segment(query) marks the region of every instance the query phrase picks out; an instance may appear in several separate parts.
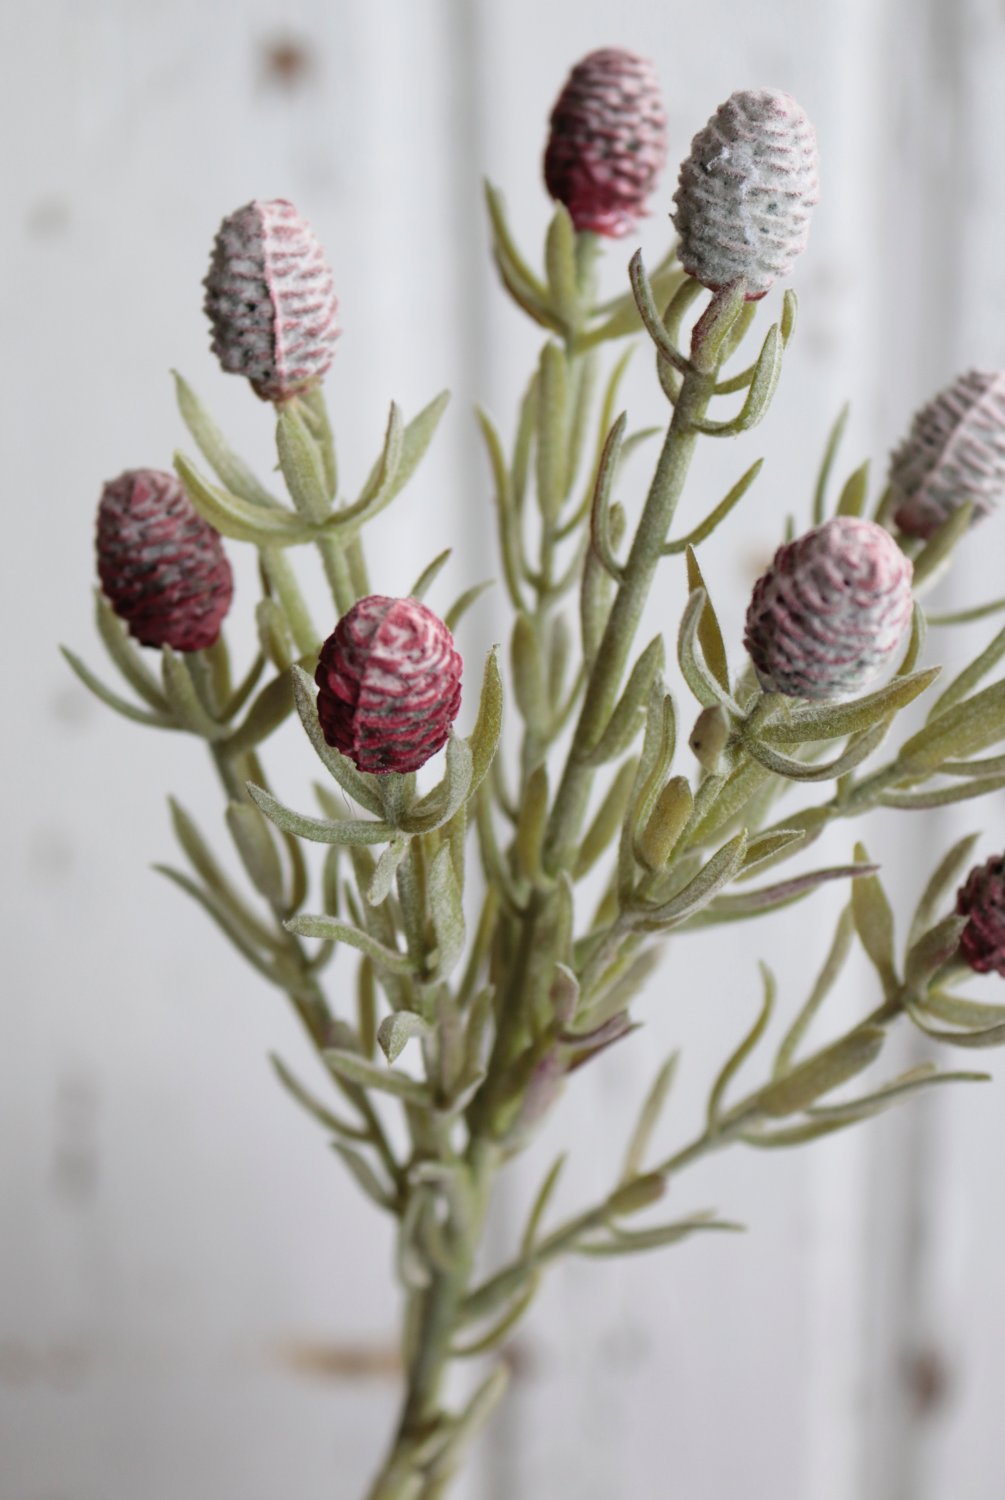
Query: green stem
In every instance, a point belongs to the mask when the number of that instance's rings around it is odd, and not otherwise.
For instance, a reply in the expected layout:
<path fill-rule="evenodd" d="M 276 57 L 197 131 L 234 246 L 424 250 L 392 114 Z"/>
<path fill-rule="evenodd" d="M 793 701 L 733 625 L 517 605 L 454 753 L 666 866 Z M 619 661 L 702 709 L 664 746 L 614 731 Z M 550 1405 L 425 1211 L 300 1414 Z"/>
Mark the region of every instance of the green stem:
<path fill-rule="evenodd" d="M 278 598 L 286 615 L 299 655 L 315 655 L 321 639 L 312 621 L 295 576 L 283 549 L 276 547 L 261 548 L 262 565 L 271 590 Z"/>
<path fill-rule="evenodd" d="M 570 863 L 581 826 L 594 772 L 582 759 L 599 737 L 610 718 L 671 522 L 682 492 L 698 436 L 692 423 L 704 414 L 714 389 L 714 372 L 693 371 L 685 377 L 633 543 L 592 670 L 563 776 L 555 799 L 545 839 L 544 865 L 552 875 Z"/>

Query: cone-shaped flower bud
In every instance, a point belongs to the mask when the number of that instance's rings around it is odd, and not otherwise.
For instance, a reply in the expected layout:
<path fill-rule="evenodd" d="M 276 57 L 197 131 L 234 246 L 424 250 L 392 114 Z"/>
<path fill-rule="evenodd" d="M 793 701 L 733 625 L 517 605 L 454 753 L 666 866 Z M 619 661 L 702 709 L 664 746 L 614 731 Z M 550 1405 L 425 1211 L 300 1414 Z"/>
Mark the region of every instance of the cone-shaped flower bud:
<path fill-rule="evenodd" d="M 984 865 L 976 865 L 957 894 L 957 913 L 970 918 L 961 935 L 959 947 L 960 954 L 974 971 L 984 973 L 994 971 L 1005 977 L 1005 857 L 993 856 Z"/>
<path fill-rule="evenodd" d="M 968 502 L 974 502 L 973 521 L 986 517 L 998 504 L 1005 489 L 1005 372 L 970 371 L 962 375 L 915 413 L 909 433 L 892 456 L 890 474 L 894 520 L 903 533 L 926 539 L 955 511 Z"/>
<path fill-rule="evenodd" d="M 213 328 L 212 348 L 226 371 L 246 376 L 259 397 L 279 403 L 317 384 L 329 369 L 338 332 L 332 274 L 312 230 L 290 202 L 279 199 L 268 201 L 254 200 L 225 218 L 216 236 L 206 287 L 205 310 Z"/>
<path fill-rule="evenodd" d="M 745 644 L 764 690 L 821 701 L 852 694 L 867 688 L 889 663 L 903 637 L 912 613 L 912 565 L 887 531 L 872 521 L 839 515 L 777 550 L 771 566 L 756 583 L 746 617 Z"/>
<path fill-rule="evenodd" d="M 197 651 L 215 644 L 233 595 L 232 573 L 218 533 L 196 513 L 175 474 L 153 470 L 129 470 L 104 485 L 97 514 L 97 566 L 103 592 L 140 644 L 156 647 L 167 645 L 178 651 Z"/>
<path fill-rule="evenodd" d="M 378 773 L 416 771 L 443 746 L 460 705 L 462 663 L 449 630 L 433 612 L 414 598 L 396 599 L 373 594 L 358 601 L 341 620 L 322 648 L 316 674 L 319 720 L 327 742 L 352 760 L 360 771 Z"/>
<path fill-rule="evenodd" d="M 742 278 L 746 284 L 748 301 L 765 295 L 776 277 L 786 276 L 807 242 L 810 211 L 819 199 L 817 146 L 814 128 L 800 106 L 790 95 L 770 89 L 734 92 L 693 139 L 690 154 L 681 166 L 673 221 L 680 237 L 679 256 L 684 270 L 713 291 Z"/>
<path fill-rule="evenodd" d="M 544 159 L 545 182 L 550 195 L 567 207 L 576 229 L 615 238 L 631 232 L 663 166 L 666 157 L 665 114 L 655 71 L 648 61 L 627 50 L 608 48 L 589 53 L 574 67 L 551 113 L 549 138 Z"/>

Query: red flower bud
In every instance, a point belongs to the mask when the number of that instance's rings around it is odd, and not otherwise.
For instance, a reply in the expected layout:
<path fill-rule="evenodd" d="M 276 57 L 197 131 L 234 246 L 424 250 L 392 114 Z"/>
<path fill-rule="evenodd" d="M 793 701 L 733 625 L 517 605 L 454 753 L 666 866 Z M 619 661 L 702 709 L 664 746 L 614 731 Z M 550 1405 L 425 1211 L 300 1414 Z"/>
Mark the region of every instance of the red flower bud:
<path fill-rule="evenodd" d="M 312 230 L 290 202 L 279 199 L 268 201 L 255 200 L 225 218 L 216 236 L 209 272 L 205 280 L 205 310 L 213 328 L 212 348 L 226 371 L 246 376 L 259 397 L 279 403 L 317 384 L 329 369 L 338 332 L 332 274 Z"/>
<path fill-rule="evenodd" d="M 359 600 L 341 620 L 322 648 L 316 674 L 319 720 L 327 743 L 349 757 L 360 771 L 378 773 L 416 771 L 443 746 L 460 707 L 462 663 L 449 630 L 434 613 L 417 600 L 372 595 Z"/>
<path fill-rule="evenodd" d="M 970 500 L 974 503 L 972 523 L 988 515 L 998 504 L 1005 489 L 1005 373 L 969 371 L 943 390 L 915 414 L 909 433 L 892 456 L 890 474 L 894 520 L 903 533 L 926 540 L 949 516 Z"/>
<path fill-rule="evenodd" d="M 748 301 L 765 295 L 776 277 L 785 276 L 806 245 L 810 210 L 819 200 L 817 144 L 814 129 L 801 107 L 790 95 L 772 89 L 734 92 L 692 140 L 690 153 L 681 166 L 672 219 L 680 237 L 679 256 L 685 271 L 713 291 L 742 278 L 746 282 Z"/>
<path fill-rule="evenodd" d="M 197 514 L 175 474 L 152 470 L 129 470 L 104 485 L 97 516 L 97 566 L 102 588 L 117 614 L 128 623 L 129 631 L 141 644 L 156 647 L 167 645 L 179 651 L 197 651 L 215 644 L 233 595 L 232 573 L 218 533 Z"/>
<path fill-rule="evenodd" d="M 609 237 L 622 237 L 634 228 L 636 219 L 645 213 L 645 202 L 665 161 L 665 115 L 655 70 L 648 61 L 626 50 L 610 48 L 591 52 L 574 67 L 553 109 L 543 169 L 549 195 L 566 206 L 578 231 L 590 231 Z"/>
<path fill-rule="evenodd" d="M 1005 857 L 993 856 L 985 864 L 976 866 L 970 873 L 957 895 L 957 914 L 970 917 L 960 937 L 959 953 L 974 971 L 982 973 L 993 971 L 1005 977 Z"/>
<path fill-rule="evenodd" d="M 756 583 L 746 617 L 745 644 L 764 690 L 819 700 L 854 694 L 866 688 L 880 675 L 900 643 L 912 614 L 912 565 L 886 530 L 873 522 L 850 516 L 837 516 L 777 550 L 771 566 Z"/>

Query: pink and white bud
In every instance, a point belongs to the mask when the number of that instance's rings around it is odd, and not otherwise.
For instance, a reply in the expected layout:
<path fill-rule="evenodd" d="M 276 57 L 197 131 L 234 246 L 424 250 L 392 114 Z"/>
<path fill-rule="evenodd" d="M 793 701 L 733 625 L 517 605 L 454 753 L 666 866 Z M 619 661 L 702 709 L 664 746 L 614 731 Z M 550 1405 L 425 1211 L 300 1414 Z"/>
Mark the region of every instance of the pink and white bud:
<path fill-rule="evenodd" d="M 359 770 L 376 774 L 416 771 L 444 745 L 460 707 L 462 662 L 447 626 L 430 610 L 414 598 L 396 599 L 373 594 L 358 601 L 340 621 L 322 648 L 316 673 L 318 716 L 326 741 L 351 759 Z"/>
<path fill-rule="evenodd" d="M 216 236 L 209 272 L 204 282 L 206 293 L 204 307 L 213 329 L 212 347 L 225 371 L 246 376 L 260 398 L 280 403 L 317 385 L 330 367 L 338 332 L 332 274 L 312 230 L 289 201 L 278 199 L 269 201 L 254 200 L 225 218 Z"/>
<path fill-rule="evenodd" d="M 130 633 L 143 645 L 189 652 L 213 646 L 233 597 L 233 577 L 219 534 L 196 512 L 174 473 L 152 470 L 129 470 L 104 485 L 98 508 L 96 545 L 98 572 L 103 591 L 117 614 L 127 622 Z"/>
<path fill-rule="evenodd" d="M 890 663 L 904 636 L 912 614 L 912 564 L 885 529 L 873 522 L 850 516 L 837 516 L 778 549 L 769 569 L 757 580 L 746 616 L 745 643 L 762 687 L 767 691 L 822 701 L 854 694 L 870 686 Z"/>
<path fill-rule="evenodd" d="M 576 229 L 614 238 L 629 234 L 645 211 L 645 203 L 664 164 L 666 153 L 666 119 L 656 72 L 647 60 L 624 49 L 608 48 L 589 53 L 573 69 L 552 111 L 544 165 L 545 184 L 552 198 L 566 206 Z"/>
<path fill-rule="evenodd" d="M 908 435 L 892 455 L 890 473 L 894 522 L 905 534 L 926 539 L 959 508 L 968 502 L 975 504 L 971 524 L 987 516 L 997 507 L 1005 490 L 1005 372 L 971 370 L 956 379 L 915 414 Z"/>
<path fill-rule="evenodd" d="M 969 917 L 960 939 L 959 954 L 976 972 L 985 973 L 993 971 L 1005 977 L 1005 857 L 993 856 L 987 862 L 972 869 L 957 896 L 957 914 Z"/>
<path fill-rule="evenodd" d="M 818 160 L 815 130 L 800 105 L 790 95 L 772 89 L 734 92 L 693 139 L 689 156 L 682 162 L 672 218 L 680 238 L 679 256 L 683 269 L 709 289 L 717 290 L 742 278 L 746 284 L 748 301 L 763 297 L 776 278 L 788 275 L 797 257 L 806 247 L 811 209 L 819 201 Z"/>

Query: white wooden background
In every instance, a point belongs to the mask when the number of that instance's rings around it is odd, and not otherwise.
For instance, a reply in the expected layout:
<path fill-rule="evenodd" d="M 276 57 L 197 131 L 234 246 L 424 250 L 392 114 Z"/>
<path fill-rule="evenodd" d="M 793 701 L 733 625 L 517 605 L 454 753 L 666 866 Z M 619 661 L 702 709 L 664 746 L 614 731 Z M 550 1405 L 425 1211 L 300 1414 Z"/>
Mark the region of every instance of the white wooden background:
<path fill-rule="evenodd" d="M 705 0 L 705 4 L 519 0 L 171 0 L 10 0 L 0 13 L 2 173 L 3 634 L 5 667 L 4 990 L 0 1020 L 0 1500 L 274 1500 L 276 1494 L 356 1500 L 388 1432 L 396 1399 L 389 1236 L 269 1075 L 268 1050 L 311 1069 L 292 1019 L 149 863 L 174 856 L 163 796 L 170 788 L 211 827 L 219 797 L 199 747 L 123 724 L 90 700 L 55 655 L 58 638 L 100 663 L 90 619 L 93 514 L 101 481 L 128 466 L 167 465 L 181 434 L 166 370 L 181 368 L 256 462 L 269 464 L 269 413 L 214 367 L 200 310 L 200 281 L 218 218 L 252 196 L 291 196 L 312 221 L 334 264 L 345 330 L 330 383 L 345 474 L 364 474 L 392 394 L 411 412 L 447 383 L 457 399 L 410 499 L 383 526 L 378 586 L 393 593 L 442 545 L 458 548 L 451 583 L 491 570 L 487 481 L 469 409 L 482 398 L 507 426 L 536 345 L 489 275 L 478 190 L 483 170 L 505 189 L 522 243 L 538 245 L 548 211 L 538 171 L 546 114 L 571 62 L 598 44 L 627 44 L 656 60 L 667 98 L 673 163 L 718 102 L 738 86 L 778 85 L 796 93 L 819 127 L 825 195 L 795 277 L 803 317 L 768 427 L 701 459 L 689 503 L 694 517 L 761 451 L 769 462 L 726 546 L 709 544 L 706 568 L 735 640 L 748 586 L 788 511 L 805 505 L 823 435 L 845 394 L 856 402 L 845 468 L 872 452 L 879 468 L 913 407 L 964 366 L 1005 361 L 1001 125 L 1005 11 L 992 0 Z M 683 1178 L 673 1197 L 683 1210 L 714 1205 L 751 1226 L 746 1238 L 711 1238 L 620 1267 L 577 1263 L 555 1273 L 520 1341 L 519 1379 L 463 1493 L 467 1500 L 680 1496 L 695 1500 L 1001 1500 L 1005 1470 L 998 1433 L 1005 1376 L 1005 1302 L 1000 1295 L 1005 1209 L 1005 1086 L 947 1093 L 799 1155 L 726 1157 Z M 686 1048 L 665 1138 L 683 1140 L 696 1126 L 711 1074 L 756 1007 L 756 957 L 771 958 L 790 1014 L 818 961 L 838 895 L 756 929 L 674 950 L 642 1009 L 648 1027 L 578 1082 L 528 1168 L 506 1184 L 493 1231 L 502 1256 L 550 1149 L 573 1145 L 565 1207 L 603 1187 L 620 1153 L 630 1107 L 670 1046 Z M 955 823 L 910 827 L 887 816 L 869 834 L 903 912 Z M 956 598 L 1000 594 L 1000 520 L 968 547 Z M 276 784 L 295 802 L 312 771 L 292 734 L 271 755 Z M 665 245 L 672 167 L 640 238 L 654 258 Z M 833 1021 L 858 1014 L 871 998 L 858 968 L 836 998 Z M 998 798 L 963 825 L 986 828 L 983 856 L 1003 844 Z M 647 359 L 637 361 L 632 410 L 658 413 Z M 470 656 L 494 636 L 490 605 L 465 630 Z M 653 620 L 675 620 L 683 581 L 671 574 Z M 606 254 L 609 290 L 621 287 L 632 239 Z"/>

